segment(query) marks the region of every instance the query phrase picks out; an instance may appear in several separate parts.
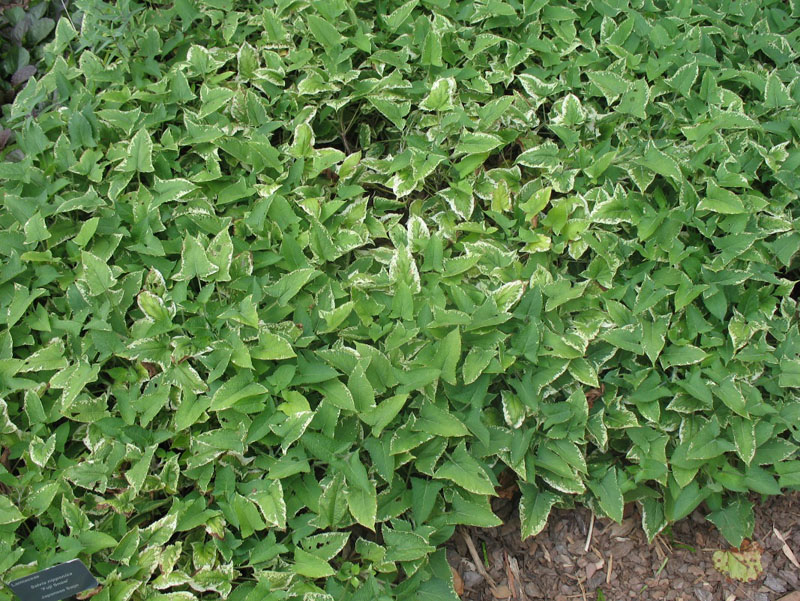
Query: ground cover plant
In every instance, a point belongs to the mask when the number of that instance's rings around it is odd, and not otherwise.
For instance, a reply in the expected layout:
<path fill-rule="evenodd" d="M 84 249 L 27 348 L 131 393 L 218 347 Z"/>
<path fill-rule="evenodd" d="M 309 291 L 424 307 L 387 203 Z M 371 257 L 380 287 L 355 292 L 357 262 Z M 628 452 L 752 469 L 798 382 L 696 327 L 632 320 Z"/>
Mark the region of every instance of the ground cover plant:
<path fill-rule="evenodd" d="M 36 73 L 3 110 L 3 125 L 16 135 L 3 152 L 0 221 L 0 569 L 5 581 L 78 556 L 105 586 L 94 598 L 114 600 L 454 599 L 442 545 L 460 524 L 496 526 L 489 502 L 500 484 L 518 486 L 523 538 L 541 530 L 552 507 L 585 506 L 618 521 L 627 502 L 639 504 L 648 538 L 701 505 L 731 545 L 739 547 L 753 531 L 751 493 L 769 495 L 800 486 L 800 337 L 794 292 L 798 250 L 800 5 L 781 1 L 411 0 L 407 2 L 178 0 L 174 3 L 79 0 L 57 21 Z"/>

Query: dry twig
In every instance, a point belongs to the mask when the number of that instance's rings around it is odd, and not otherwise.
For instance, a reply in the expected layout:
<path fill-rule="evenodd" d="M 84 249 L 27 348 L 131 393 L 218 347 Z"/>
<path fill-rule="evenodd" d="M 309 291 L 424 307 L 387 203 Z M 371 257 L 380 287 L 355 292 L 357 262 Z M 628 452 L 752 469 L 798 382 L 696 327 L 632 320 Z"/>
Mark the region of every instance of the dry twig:
<path fill-rule="evenodd" d="M 587 601 L 587 598 L 585 589 L 581 581 L 578 582 L 581 590 L 582 601 Z"/>
<path fill-rule="evenodd" d="M 595 519 L 594 513 L 592 513 L 591 516 L 590 524 L 584 549 L 584 553 L 587 553 L 590 547 L 591 542 L 592 538 Z"/>
<path fill-rule="evenodd" d="M 787 558 L 796 568 L 800 569 L 800 564 L 797 558 L 792 550 L 787 543 L 784 536 L 773 526 L 773 533 L 779 540 L 782 544 L 782 551 Z"/>
<path fill-rule="evenodd" d="M 469 550 L 471 556 L 478 572 L 482 575 L 489 585 L 494 595 L 497 584 L 494 580 L 488 573 L 484 567 L 479 554 L 471 538 L 467 532 L 462 529 L 461 532 L 463 538 Z"/>
<path fill-rule="evenodd" d="M 504 558 L 506 573 L 508 581 L 508 587 L 511 593 L 512 598 L 517 599 L 518 596 L 517 593 L 516 581 L 512 572 L 510 564 L 508 552 L 504 549 Z"/>
<path fill-rule="evenodd" d="M 523 580 L 520 573 L 519 564 L 515 557 L 511 556 L 509 560 L 510 567 L 512 572 L 515 577 L 515 580 L 517 584 L 519 597 L 520 597 L 521 601 L 527 601 L 527 595 L 523 586 Z"/>

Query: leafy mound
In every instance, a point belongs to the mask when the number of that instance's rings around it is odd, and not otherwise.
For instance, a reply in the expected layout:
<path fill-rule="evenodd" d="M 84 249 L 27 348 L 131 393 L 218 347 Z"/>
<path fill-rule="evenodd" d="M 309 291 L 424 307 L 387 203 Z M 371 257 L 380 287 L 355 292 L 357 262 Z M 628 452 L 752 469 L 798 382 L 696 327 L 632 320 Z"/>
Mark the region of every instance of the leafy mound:
<path fill-rule="evenodd" d="M 97 599 L 445 599 L 455 597 L 441 546 L 460 524 L 497 525 L 489 503 L 501 479 L 519 481 L 523 537 L 540 531 L 552 506 L 586 505 L 618 521 L 627 502 L 639 503 L 649 538 L 705 501 L 712 520 L 735 547 L 752 532 L 751 491 L 769 495 L 800 486 L 800 336 L 795 299 L 800 149 L 797 5 L 783 2 L 428 0 L 406 2 L 177 0 L 173 4 L 83 1 L 79 33 L 62 17 L 44 54 L 46 73 L 32 79 L 5 111 L 4 124 L 16 131 L 15 161 L 1 162 L 0 255 L 0 484 L 0 569 L 8 579 L 79 556 L 105 584 Z"/>

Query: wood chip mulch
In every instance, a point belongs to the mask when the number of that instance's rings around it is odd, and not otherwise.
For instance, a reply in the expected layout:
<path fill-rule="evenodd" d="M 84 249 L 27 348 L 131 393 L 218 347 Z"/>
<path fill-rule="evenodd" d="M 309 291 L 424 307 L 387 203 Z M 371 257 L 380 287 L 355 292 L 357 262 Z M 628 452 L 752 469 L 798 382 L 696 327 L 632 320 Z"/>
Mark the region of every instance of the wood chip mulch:
<path fill-rule="evenodd" d="M 800 552 L 800 492 L 768 499 L 756 508 L 756 524 L 753 538 L 764 550 L 762 557 L 763 572 L 755 581 L 745 584 L 732 580 L 716 570 L 712 563 L 712 552 L 729 547 L 721 536 L 699 511 L 657 536 L 652 545 L 648 544 L 641 527 L 641 517 L 635 506 L 626 507 L 626 516 L 620 525 L 606 519 L 592 519 L 589 509 L 554 510 L 544 532 L 521 542 L 516 500 L 498 498 L 493 501 L 494 511 L 505 521 L 502 526 L 490 529 L 464 528 L 449 542 L 448 559 L 456 575 L 456 588 L 463 601 L 495 601 L 499 599 L 518 601 L 596 601 L 654 600 L 677 601 L 800 601 L 800 567 L 796 565 Z M 475 554 L 483 565 L 477 567 Z"/>

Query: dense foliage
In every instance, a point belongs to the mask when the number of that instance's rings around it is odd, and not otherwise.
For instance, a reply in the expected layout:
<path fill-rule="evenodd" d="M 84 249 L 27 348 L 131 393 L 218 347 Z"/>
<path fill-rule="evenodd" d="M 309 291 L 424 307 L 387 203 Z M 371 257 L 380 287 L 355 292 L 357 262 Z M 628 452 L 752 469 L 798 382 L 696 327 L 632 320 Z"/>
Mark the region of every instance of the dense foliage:
<path fill-rule="evenodd" d="M 0 0 L 0 105 L 13 101 L 15 94 L 37 70 L 36 64 L 42 59 L 43 47 L 54 29 L 55 21 L 48 13 L 56 17 L 60 13 L 61 6 L 55 2 L 40 2 L 30 7 L 25 1 L 18 3 Z M 7 135 L 0 137 L 0 150 L 8 142 Z"/>
<path fill-rule="evenodd" d="M 42 53 L 43 67 L 4 109 L 3 124 L 17 134 L 0 163 L 0 488 L 0 570 L 5 580 L 80 556 L 105 585 L 96 600 L 453 599 L 451 577 L 441 547 L 459 524 L 498 525 L 489 503 L 502 475 L 518 480 L 523 537 L 540 531 L 552 507 L 587 503 L 597 514 L 620 520 L 626 502 L 636 502 L 649 538 L 700 506 L 734 546 L 752 533 L 751 493 L 772 494 L 800 486 L 800 335 L 793 289 L 800 234 L 799 4 L 782 1 L 553 0 L 262 0 L 177 0 L 173 3 L 84 0 L 72 3 Z"/>

